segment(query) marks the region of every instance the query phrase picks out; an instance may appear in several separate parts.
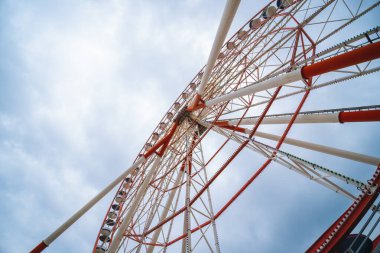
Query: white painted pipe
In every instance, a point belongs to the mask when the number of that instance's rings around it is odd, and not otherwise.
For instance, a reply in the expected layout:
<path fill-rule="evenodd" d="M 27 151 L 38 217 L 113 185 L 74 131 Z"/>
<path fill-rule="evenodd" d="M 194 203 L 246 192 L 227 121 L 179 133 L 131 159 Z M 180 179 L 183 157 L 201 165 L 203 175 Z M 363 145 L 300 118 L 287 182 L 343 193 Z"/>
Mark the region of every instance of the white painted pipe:
<path fill-rule="evenodd" d="M 181 183 L 184 172 L 181 170 L 180 170 L 177 176 L 176 180 L 174 184 L 174 188 L 170 193 L 168 199 L 166 203 L 163 211 L 160 218 L 160 222 L 164 220 L 167 216 L 176 193 L 179 185 Z M 162 229 L 162 225 L 161 227 L 157 228 L 154 233 L 151 240 L 151 244 L 155 244 L 156 243 L 160 233 Z M 154 245 L 150 245 L 147 251 L 147 253 L 152 253 L 154 249 L 155 246 Z"/>
<path fill-rule="evenodd" d="M 240 0 L 228 0 L 225 7 L 217 32 L 210 54 L 202 77 L 201 82 L 197 90 L 197 94 L 201 96 L 203 95 L 205 88 L 211 74 L 211 70 L 212 70 L 215 64 L 217 57 L 220 52 L 227 34 L 232 22 L 238 7 L 240 3 Z"/>
<path fill-rule="evenodd" d="M 380 164 L 380 158 L 369 156 L 362 154 L 344 150 L 330 147 L 303 141 L 291 138 L 285 138 L 284 143 L 320 152 L 352 160 L 360 162 L 377 166 Z M 280 140 L 281 136 L 256 131 L 255 136 L 276 141 Z M 246 133 L 250 133 L 252 131 L 247 129 Z"/>
<path fill-rule="evenodd" d="M 379 158 L 358 153 L 344 150 L 330 147 L 322 145 L 312 143 L 291 138 L 285 138 L 284 143 L 312 150 L 319 152 L 344 158 L 360 162 L 377 166 L 380 164 L 380 158 Z M 272 140 L 276 141 L 280 140 L 281 136 L 266 133 L 258 131 L 257 130 L 254 136 Z M 210 123 L 201 121 L 195 119 L 198 123 L 206 127 L 210 127 Z M 246 134 L 250 134 L 252 130 L 248 129 L 244 129 Z"/>
<path fill-rule="evenodd" d="M 107 252 L 108 253 L 115 253 L 118 248 L 129 225 L 142 199 L 145 195 L 148 188 L 148 184 L 149 184 L 157 168 L 160 164 L 161 160 L 161 157 L 157 156 L 155 159 L 153 164 L 146 176 L 142 184 L 134 197 L 134 199 L 130 206 L 130 208 L 128 212 L 125 216 L 122 222 L 122 223 L 118 229 Z"/>
<path fill-rule="evenodd" d="M 277 87 L 294 82 L 299 81 L 303 79 L 301 72 L 301 68 L 291 72 L 271 78 L 267 80 L 248 86 L 227 94 L 221 96 L 207 101 L 205 102 L 206 108 L 220 103 L 229 101 L 233 99 L 252 94 L 269 89 Z"/>
<path fill-rule="evenodd" d="M 335 112 L 337 113 L 315 114 L 299 114 L 295 120 L 294 123 L 298 124 L 313 123 L 339 123 L 339 112 Z M 261 124 L 287 124 L 291 121 L 292 115 L 287 115 L 285 116 L 279 116 L 267 117 L 262 120 Z M 256 124 L 259 118 L 249 118 L 247 119 L 242 119 L 240 123 L 240 125 L 251 125 Z M 229 120 L 228 123 L 230 125 L 235 125 L 239 123 L 240 119 Z"/>
<path fill-rule="evenodd" d="M 363 187 L 367 189 L 370 189 L 372 193 L 373 192 L 376 190 L 377 186 L 372 186 L 368 184 L 366 184 L 360 181 L 344 175 L 339 173 L 322 167 L 317 165 L 312 166 L 313 169 L 324 173 L 332 177 L 334 177 L 345 182 L 354 186 L 357 188 L 359 188 Z M 293 159 L 300 163 L 307 164 L 305 165 L 310 165 L 310 164 L 297 157 L 291 157 L 291 159 Z"/>
<path fill-rule="evenodd" d="M 74 223 L 91 208 L 101 199 L 108 193 L 128 175 L 134 170 L 141 164 L 146 161 L 146 158 L 142 156 L 142 157 L 138 158 L 134 164 L 119 176 L 100 192 L 92 199 L 79 210 L 57 229 L 43 241 L 46 245 L 49 245 L 58 237 L 68 228 Z"/>

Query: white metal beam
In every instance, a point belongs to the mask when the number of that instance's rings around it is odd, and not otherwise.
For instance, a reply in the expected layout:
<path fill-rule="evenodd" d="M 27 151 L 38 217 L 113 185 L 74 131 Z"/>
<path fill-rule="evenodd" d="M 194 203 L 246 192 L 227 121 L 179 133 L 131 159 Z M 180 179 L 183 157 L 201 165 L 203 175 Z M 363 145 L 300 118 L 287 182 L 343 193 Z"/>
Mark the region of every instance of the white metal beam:
<path fill-rule="evenodd" d="M 356 161 L 377 166 L 380 164 L 380 158 L 366 155 L 354 152 L 326 146 L 300 140 L 287 137 L 284 139 L 284 143 L 291 145 L 297 146 L 303 148 L 312 150 L 323 153 Z M 276 141 L 280 140 L 281 136 L 262 132 L 256 131 L 254 136 L 272 140 Z M 210 127 L 210 123 L 200 121 L 195 119 L 198 123 L 206 127 Z M 244 129 L 246 134 L 250 134 L 252 130 L 248 129 Z"/>
<path fill-rule="evenodd" d="M 219 25 L 217 32 L 210 54 L 202 77 L 201 82 L 197 90 L 197 94 L 201 96 L 203 95 L 205 88 L 211 74 L 211 71 L 215 64 L 217 57 L 220 52 L 227 34 L 232 22 L 236 12 L 240 3 L 240 0 L 228 0 L 225 7 L 222 18 Z"/>
<path fill-rule="evenodd" d="M 205 101 L 205 106 L 208 107 L 224 102 L 230 101 L 230 100 L 262 91 L 298 81 L 303 79 L 301 72 L 301 68 L 296 70 L 268 79 L 232 92 L 218 97 L 207 101 Z"/>
<path fill-rule="evenodd" d="M 345 150 L 330 147 L 300 140 L 291 138 L 285 138 L 284 143 L 320 152 L 352 160 L 360 162 L 377 166 L 380 162 L 380 158 L 369 156 L 362 154 Z M 280 140 L 281 136 L 266 133 L 262 132 L 256 131 L 255 136 L 276 141 Z"/>
<path fill-rule="evenodd" d="M 316 114 L 299 114 L 295 120 L 294 123 L 298 124 L 313 123 L 339 123 L 339 112 L 334 112 L 336 113 Z M 286 116 L 266 117 L 262 120 L 261 124 L 287 124 L 291 121 L 292 115 L 284 115 Z M 240 125 L 252 125 L 256 124 L 259 118 L 249 118 L 245 119 L 241 119 L 243 120 L 238 119 L 228 120 L 228 125 L 235 125 L 239 123 L 240 122 L 239 126 Z"/>
<path fill-rule="evenodd" d="M 337 185 L 324 176 L 320 174 L 314 169 L 309 167 L 302 163 L 303 167 L 318 177 L 311 176 L 307 171 L 301 170 L 297 163 L 287 157 L 288 161 L 285 160 L 283 156 L 276 156 L 273 161 L 313 181 L 322 185 L 327 188 L 348 198 L 354 200 L 356 199 L 356 197 L 341 187 Z M 273 151 L 270 151 L 267 147 L 269 146 L 264 146 L 263 144 L 256 141 L 252 140 L 250 144 L 249 143 L 247 147 L 255 152 L 263 155 L 268 158 L 272 157 Z M 221 128 L 214 128 L 213 130 L 218 133 L 226 137 L 230 134 L 233 135 L 231 139 L 241 144 L 244 140 L 239 139 L 244 136 L 241 136 L 236 133 L 231 133 L 227 134 L 226 132 L 218 131 Z"/>

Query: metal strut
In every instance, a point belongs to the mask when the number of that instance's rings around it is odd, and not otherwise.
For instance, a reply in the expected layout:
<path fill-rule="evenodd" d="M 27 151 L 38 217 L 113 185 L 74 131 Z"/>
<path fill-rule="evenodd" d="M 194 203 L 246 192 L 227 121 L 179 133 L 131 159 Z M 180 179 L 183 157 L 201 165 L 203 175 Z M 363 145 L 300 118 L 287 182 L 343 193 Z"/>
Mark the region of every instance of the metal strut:
<path fill-rule="evenodd" d="M 369 191 L 365 190 L 358 197 L 355 201 L 318 239 L 306 252 L 309 253 L 321 252 L 322 253 L 333 252 L 334 248 L 351 232 L 365 214 L 371 207 L 373 203 L 379 194 L 380 176 L 380 164 L 376 170 L 373 176 L 368 182 L 372 185 L 377 185 L 376 191 L 372 195 Z"/>
<path fill-rule="evenodd" d="M 201 105 L 193 110 L 206 107 L 210 107 L 220 103 L 226 102 L 230 100 L 273 88 L 279 87 L 283 85 L 288 84 L 305 79 L 309 79 L 316 76 L 348 67 L 373 60 L 380 58 L 380 42 L 376 42 L 350 51 L 310 65 L 301 68 L 257 83 L 218 97 L 206 101 Z"/>
<path fill-rule="evenodd" d="M 321 110 L 300 112 L 296 119 L 294 123 L 340 123 L 363 122 L 380 121 L 380 105 L 374 105 L 372 106 L 367 106 L 335 109 Z M 256 116 L 252 117 L 247 117 L 243 119 L 238 118 L 230 119 L 226 119 L 219 121 L 217 121 L 213 124 L 220 126 L 231 126 L 239 124 L 240 125 L 251 125 L 256 124 L 260 116 Z M 286 113 L 282 114 L 267 115 L 260 124 L 286 124 L 291 120 L 292 113 Z"/>

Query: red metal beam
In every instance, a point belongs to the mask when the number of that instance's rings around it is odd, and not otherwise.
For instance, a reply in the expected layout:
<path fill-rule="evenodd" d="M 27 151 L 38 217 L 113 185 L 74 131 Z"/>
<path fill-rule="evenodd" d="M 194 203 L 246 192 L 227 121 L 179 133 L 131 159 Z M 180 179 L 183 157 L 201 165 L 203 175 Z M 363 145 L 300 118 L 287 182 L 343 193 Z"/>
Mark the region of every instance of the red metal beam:
<path fill-rule="evenodd" d="M 219 217 L 240 195 L 241 193 L 245 191 L 248 186 L 263 172 L 271 162 L 272 160 L 273 159 L 268 159 L 252 176 L 243 186 L 220 210 L 215 216 L 215 219 Z M 277 144 L 276 149 L 279 149 L 281 146 L 296 118 L 299 112 L 307 98 L 310 91 L 309 89 L 304 95 L 301 101 L 292 117 L 292 118 Z M 241 131 L 239 127 L 234 127 L 236 131 Z M 255 130 L 256 130 L 258 125 L 256 125 L 254 129 Z M 244 132 L 244 128 L 240 128 L 243 129 Z M 224 128 L 228 128 L 228 125 L 227 127 Z M 275 153 L 272 154 L 275 155 Z"/>
<path fill-rule="evenodd" d="M 267 167 L 271 163 L 272 159 L 268 159 L 252 176 L 233 196 L 214 216 L 214 220 L 218 219 L 221 215 L 248 187 Z M 295 119 L 302 107 L 310 91 L 307 91 L 302 99 L 295 112 L 293 116 L 291 121 L 290 121 L 286 130 L 283 134 L 281 140 L 278 141 L 277 148 L 280 147 L 289 130 L 294 122 Z M 248 144 L 249 140 L 243 142 L 239 148 L 222 167 L 221 169 L 224 169 L 237 155 L 242 149 L 244 147 Z M 245 129 L 240 127 L 234 126 L 223 126 L 223 124 L 219 124 L 224 128 L 240 132 L 244 132 Z M 210 224 L 212 220 L 209 220 L 191 230 L 192 233 Z M 182 235 L 174 239 L 167 244 L 168 246 L 186 237 L 186 234 L 182 234 Z M 262 114 L 262 118 L 265 116 L 269 108 L 272 103 L 269 104 Z M 272 98 L 273 102 L 281 88 L 280 86 Z M 259 125 L 256 125 L 252 131 L 256 131 Z M 214 175 L 213 180 L 220 174 L 218 170 L 218 175 Z M 200 196 L 201 192 L 199 192 L 196 196 Z M 195 202 L 195 197 L 191 203 L 191 204 Z M 204 191 L 206 189 L 206 185 L 202 190 Z"/>
<path fill-rule="evenodd" d="M 308 114 L 311 117 L 314 113 L 319 117 L 324 115 L 330 119 L 329 121 L 323 121 L 320 117 L 321 123 L 333 123 L 335 122 L 332 118 L 336 117 L 336 122 L 345 123 L 358 122 L 367 122 L 380 121 L 380 109 L 369 109 L 361 110 L 357 109 L 356 111 L 349 109 L 345 111 L 342 108 L 339 113 L 337 108 L 335 111 L 327 112 L 328 111 L 300 112 L 300 116 Z M 237 122 L 233 119 L 233 121 L 223 120 L 214 122 L 213 125 L 228 129 L 237 131 L 242 132 L 240 128 L 235 128 L 235 124 L 233 122 Z M 286 120 L 289 116 L 289 114 L 279 114 L 278 117 Z M 264 119 L 273 118 L 270 114 L 269 116 L 264 117 Z M 314 121 L 310 119 L 310 123 L 315 123 L 318 121 Z M 245 122 L 244 125 L 247 125 L 247 122 Z M 256 123 L 251 122 L 255 125 Z M 305 121 L 301 123 L 306 123 Z M 334 117 L 330 116 L 334 115 Z"/>
<path fill-rule="evenodd" d="M 356 111 L 340 112 L 338 117 L 340 123 L 355 122 L 363 122 L 376 121 L 380 121 L 380 110 L 370 110 L 366 111 Z"/>
<path fill-rule="evenodd" d="M 187 111 L 194 111 L 205 107 L 204 102 L 201 98 L 201 95 L 197 94 L 194 97 L 192 104 L 187 109 Z"/>
<path fill-rule="evenodd" d="M 373 242 L 373 247 L 372 251 L 373 249 L 372 253 L 376 253 L 375 252 L 374 250 L 378 248 L 380 245 L 380 236 L 379 234 Z"/>
<path fill-rule="evenodd" d="M 305 252 L 310 253 L 319 252 L 323 253 L 334 252 L 334 250 L 337 246 L 355 227 L 359 223 L 361 219 L 370 208 L 378 196 L 379 194 L 379 186 L 373 194 L 369 194 L 364 191 L 347 210 L 318 238 L 318 240 Z M 375 185 L 380 185 L 380 164 L 371 180 L 369 180 L 369 183 Z"/>
<path fill-rule="evenodd" d="M 243 142 L 239 147 L 231 156 L 222 166 L 215 174 L 204 186 L 194 197 L 195 198 L 191 199 L 189 205 L 191 206 L 215 180 L 223 171 L 232 161 L 241 151 L 248 143 L 248 139 L 247 141 Z M 144 237 L 156 229 L 160 227 L 180 214 L 187 209 L 186 208 L 185 206 L 184 206 L 170 216 L 163 220 L 159 223 L 144 233 Z"/>
<path fill-rule="evenodd" d="M 150 157 L 153 153 L 154 153 L 161 147 L 157 154 L 160 156 L 162 156 L 164 151 L 165 151 L 178 125 L 177 123 L 173 123 L 173 125 L 169 133 L 163 138 L 159 141 L 143 155 L 146 158 Z"/>
<path fill-rule="evenodd" d="M 48 247 L 48 245 L 47 245 L 42 241 L 41 243 L 37 245 L 34 249 L 29 252 L 32 253 L 39 253 L 43 251 L 44 249 Z"/>
<path fill-rule="evenodd" d="M 226 126 L 220 126 L 220 127 L 231 130 L 242 133 L 246 133 L 245 132 L 246 129 L 241 127 L 234 126 L 230 126 L 224 125 Z"/>
<path fill-rule="evenodd" d="M 302 76 L 306 79 L 329 72 L 344 68 L 365 62 L 380 58 L 380 42 L 375 42 L 377 43 L 370 44 L 357 49 L 355 49 L 346 53 L 341 54 L 314 64 L 309 65 L 302 68 Z"/>

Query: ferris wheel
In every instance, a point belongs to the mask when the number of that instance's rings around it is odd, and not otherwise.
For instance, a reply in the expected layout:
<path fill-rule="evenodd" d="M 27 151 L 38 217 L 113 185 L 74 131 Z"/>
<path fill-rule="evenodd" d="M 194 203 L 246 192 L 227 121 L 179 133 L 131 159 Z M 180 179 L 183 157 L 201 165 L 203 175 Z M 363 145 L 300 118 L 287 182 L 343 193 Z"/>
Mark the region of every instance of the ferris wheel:
<path fill-rule="evenodd" d="M 295 172 L 310 184 L 317 184 L 321 187 L 350 200 L 350 204 L 345 210 L 325 231 L 305 252 L 341 252 L 344 243 L 351 239 L 344 249 L 360 252 L 371 243 L 371 248 L 380 247 L 380 238 L 373 233 L 378 221 L 374 223 L 380 204 L 376 201 L 380 188 L 380 157 L 335 147 L 334 140 L 324 143 L 307 141 L 297 136 L 297 131 L 302 132 L 305 128 L 316 129 L 322 125 L 333 126 L 343 133 L 336 138 L 349 138 L 340 127 L 344 124 L 360 125 L 359 131 L 365 132 L 369 124 L 375 124 L 380 130 L 380 103 L 376 106 L 380 93 L 378 87 L 361 98 L 361 88 L 356 86 L 355 99 L 350 106 L 324 107 L 323 91 L 347 85 L 354 81 L 379 78 L 380 62 L 380 52 L 379 1 L 363 0 L 284 0 L 270 1 L 225 43 L 225 38 L 239 5 L 240 0 L 228 0 L 225 8 L 207 64 L 194 77 L 175 101 L 154 130 L 130 167 L 34 249 L 33 253 L 42 251 L 118 184 L 117 190 L 101 225 L 94 244 L 93 253 L 136 252 L 221 252 L 223 247 L 218 230 L 218 222 L 224 213 L 275 163 L 291 173 Z M 364 166 L 368 169 L 364 178 L 354 172 L 324 166 L 337 158 Z M 239 160 L 243 153 L 250 163 L 248 176 L 237 184 L 229 184 L 228 177 L 239 172 Z M 320 102 L 318 109 L 305 110 L 305 104 L 313 93 Z M 355 237 L 350 234 L 365 217 L 366 221 Z M 372 142 L 377 143 L 379 136 L 372 137 Z M 244 220 L 236 219 L 237 223 Z"/>

